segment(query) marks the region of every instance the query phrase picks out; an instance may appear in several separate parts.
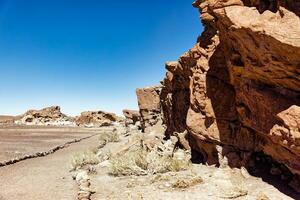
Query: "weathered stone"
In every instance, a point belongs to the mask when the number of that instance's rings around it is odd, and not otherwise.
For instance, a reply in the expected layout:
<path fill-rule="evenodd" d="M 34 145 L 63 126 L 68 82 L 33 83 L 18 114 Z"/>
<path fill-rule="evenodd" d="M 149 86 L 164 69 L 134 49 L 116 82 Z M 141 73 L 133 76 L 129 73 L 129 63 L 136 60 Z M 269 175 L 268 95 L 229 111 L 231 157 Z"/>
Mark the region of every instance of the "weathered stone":
<path fill-rule="evenodd" d="M 160 99 L 161 90 L 161 86 L 152 86 L 154 87 L 141 88 L 136 90 L 141 119 L 141 127 L 143 131 L 148 133 L 153 132 L 157 134 L 163 135 L 165 133 L 165 129 L 163 119 L 162 109 Z"/>
<path fill-rule="evenodd" d="M 16 124 L 31 125 L 43 125 L 62 126 L 75 126 L 74 119 L 62 113 L 60 107 L 58 106 L 54 106 L 50 107 L 44 108 L 40 110 L 30 110 L 28 111 L 20 117 L 18 118 L 21 118 L 15 121 Z"/>
<path fill-rule="evenodd" d="M 122 119 L 113 113 L 110 113 L 102 111 L 85 111 L 87 112 L 82 112 L 80 116 L 76 118 L 76 123 L 78 126 L 93 127 L 98 127 L 109 126 L 113 124 L 115 122 L 117 122 Z"/>
<path fill-rule="evenodd" d="M 124 111 L 123 109 L 123 115 L 124 115 L 126 119 L 125 120 L 125 125 L 127 126 L 131 124 L 134 125 L 138 122 L 139 122 L 141 117 L 140 118 L 140 114 L 139 111 L 125 109 Z"/>
<path fill-rule="evenodd" d="M 251 152 L 263 152 L 288 168 L 293 174 L 300 174 L 300 36 L 299 2 L 295 0 L 285 1 L 269 1 L 213 0 L 197 0 L 193 5 L 200 9 L 201 16 L 205 29 L 194 47 L 184 54 L 175 62 L 168 62 L 166 66 L 167 72 L 160 95 L 155 99 L 144 94 L 142 100 L 145 105 L 158 106 L 152 102 L 160 102 L 163 112 L 164 121 L 167 127 L 166 133 L 167 137 L 181 133 L 188 132 L 188 138 L 191 148 L 202 154 L 205 162 L 220 165 L 225 162 L 219 159 L 226 159 L 229 166 L 235 167 L 249 164 Z"/>

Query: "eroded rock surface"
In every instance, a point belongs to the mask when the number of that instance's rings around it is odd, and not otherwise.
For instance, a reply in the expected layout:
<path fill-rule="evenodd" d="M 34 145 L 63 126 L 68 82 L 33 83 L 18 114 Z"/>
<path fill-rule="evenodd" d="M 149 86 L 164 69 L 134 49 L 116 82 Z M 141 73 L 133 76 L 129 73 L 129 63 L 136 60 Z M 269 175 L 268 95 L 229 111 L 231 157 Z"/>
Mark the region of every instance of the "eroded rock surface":
<path fill-rule="evenodd" d="M 127 109 L 123 110 L 123 114 L 125 117 L 125 125 L 134 125 L 139 122 L 140 122 L 140 115 L 139 111 L 134 110 L 130 110 Z"/>
<path fill-rule="evenodd" d="M 161 86 L 152 86 L 154 87 L 149 87 L 137 89 L 136 91 L 141 119 L 141 127 L 144 132 L 155 132 L 155 133 L 163 135 L 165 131 L 165 127 L 164 126 L 162 108 L 160 96 L 161 94 Z"/>
<path fill-rule="evenodd" d="M 292 173 L 300 175 L 300 125 L 300 21 L 299 17 L 300 9 L 300 1 L 273 1 L 207 0 L 203 1 L 197 0 L 193 5 L 200 10 L 202 22 L 205 28 L 194 47 L 180 57 L 178 61 L 166 63 L 167 74 L 160 95 L 160 102 L 163 109 L 164 119 L 167 126 L 167 136 L 188 132 L 187 137 L 192 148 L 203 155 L 204 161 L 210 164 L 222 165 L 221 157 L 225 156 L 228 165 L 234 167 L 251 165 L 251 157 L 253 152 L 262 152 L 270 156 L 276 161 L 286 166 Z"/>
<path fill-rule="evenodd" d="M 30 110 L 28 111 L 24 114 L 19 119 L 15 121 L 16 124 L 29 125 L 44 125 L 63 126 L 74 126 L 75 124 L 73 119 L 62 113 L 60 107 L 58 106 L 50 106 L 52 107 L 47 107 L 40 110 Z"/>
<path fill-rule="evenodd" d="M 102 111 L 85 111 L 87 112 L 82 112 L 80 116 L 76 118 L 76 123 L 78 126 L 91 127 L 98 127 L 109 126 L 116 122 L 118 122 L 122 120 L 123 119 L 119 117 L 115 114 Z"/>

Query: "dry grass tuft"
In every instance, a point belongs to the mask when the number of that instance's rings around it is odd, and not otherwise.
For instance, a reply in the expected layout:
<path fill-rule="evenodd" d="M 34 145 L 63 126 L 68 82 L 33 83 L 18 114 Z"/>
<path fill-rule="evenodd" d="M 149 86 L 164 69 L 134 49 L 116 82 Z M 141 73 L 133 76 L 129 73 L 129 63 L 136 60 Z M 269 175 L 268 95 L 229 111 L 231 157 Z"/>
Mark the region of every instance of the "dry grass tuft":
<path fill-rule="evenodd" d="M 122 155 L 118 155 L 111 158 L 110 174 L 117 176 L 143 175 L 160 173 L 164 173 L 172 171 L 179 171 L 188 169 L 190 165 L 189 161 L 176 160 L 169 156 L 162 156 L 158 155 L 155 151 L 149 152 L 141 148 L 133 151 L 129 151 Z"/>
<path fill-rule="evenodd" d="M 195 177 L 189 178 L 186 177 L 184 177 L 177 179 L 174 183 L 173 181 L 172 186 L 173 188 L 184 189 L 197 185 L 203 183 L 203 179 L 199 176 Z"/>
<path fill-rule="evenodd" d="M 171 181 L 172 177 L 170 175 L 166 174 L 158 174 L 151 179 L 151 183 L 162 182 L 164 182 Z"/>
<path fill-rule="evenodd" d="M 92 165 L 99 164 L 100 160 L 99 159 L 94 151 L 89 150 L 84 152 L 75 154 L 72 158 L 71 163 L 71 170 L 76 170 L 81 168 L 86 165 Z"/>
<path fill-rule="evenodd" d="M 111 158 L 110 163 L 111 163 L 110 168 L 110 174 L 114 175 L 115 176 L 121 176 L 140 175 L 146 175 L 147 173 L 144 168 L 145 168 L 146 163 L 143 162 L 144 151 L 135 151 L 133 152 L 127 152 L 123 155 L 118 155 Z"/>
<path fill-rule="evenodd" d="M 110 133 L 104 133 L 99 136 L 99 139 L 100 143 L 99 148 L 100 148 L 104 147 L 107 143 L 114 142 L 119 142 L 120 140 L 119 134 L 117 132 L 114 132 Z"/>

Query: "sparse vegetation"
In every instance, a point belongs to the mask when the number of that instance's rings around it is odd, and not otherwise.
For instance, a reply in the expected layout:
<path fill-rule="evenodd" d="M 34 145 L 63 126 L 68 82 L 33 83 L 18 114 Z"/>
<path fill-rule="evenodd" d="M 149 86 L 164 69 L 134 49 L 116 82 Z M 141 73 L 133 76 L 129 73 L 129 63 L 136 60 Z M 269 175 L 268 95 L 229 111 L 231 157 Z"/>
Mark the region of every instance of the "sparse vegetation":
<path fill-rule="evenodd" d="M 187 188 L 203 183 L 203 179 L 199 176 L 197 176 L 195 177 L 188 178 L 186 177 L 179 178 L 174 182 L 172 183 L 172 187 L 174 188 L 183 189 Z"/>
<path fill-rule="evenodd" d="M 151 183 L 160 182 L 170 181 L 172 177 L 170 175 L 166 174 L 159 174 L 155 175 L 151 180 Z"/>
<path fill-rule="evenodd" d="M 99 136 L 99 140 L 100 142 L 99 148 L 100 148 L 104 147 L 107 143 L 114 142 L 119 142 L 120 140 L 119 134 L 118 133 L 114 131 L 115 132 L 109 133 L 104 133 Z"/>
<path fill-rule="evenodd" d="M 94 151 L 89 150 L 87 151 L 75 154 L 72 158 L 71 165 L 71 170 L 76 170 L 82 168 L 84 166 L 89 164 L 94 165 L 99 163 L 100 161 L 100 160 L 97 155 Z"/>
<path fill-rule="evenodd" d="M 117 176 L 141 175 L 161 173 L 172 171 L 176 171 L 185 170 L 189 167 L 190 163 L 187 161 L 177 160 L 169 156 L 161 156 L 154 151 L 148 152 L 142 148 L 135 150 L 129 151 L 122 155 L 117 155 L 111 158 L 110 174 Z"/>

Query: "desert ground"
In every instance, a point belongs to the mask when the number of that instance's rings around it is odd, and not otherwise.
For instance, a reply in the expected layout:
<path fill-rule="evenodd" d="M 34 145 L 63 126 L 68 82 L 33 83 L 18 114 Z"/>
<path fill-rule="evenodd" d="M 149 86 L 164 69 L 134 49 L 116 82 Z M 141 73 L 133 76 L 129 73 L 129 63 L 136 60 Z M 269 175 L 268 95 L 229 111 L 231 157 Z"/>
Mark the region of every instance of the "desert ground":
<path fill-rule="evenodd" d="M 276 187 L 269 184 L 260 177 L 251 176 L 245 169 L 233 169 L 226 167 L 217 168 L 200 164 L 190 164 L 186 169 L 153 173 L 144 173 L 140 174 L 132 168 L 121 169 L 116 173 L 112 174 L 112 164 L 117 155 L 126 159 L 126 153 L 133 145 L 141 133 L 136 129 L 127 131 L 123 126 L 117 127 L 93 128 L 41 127 L 7 126 L 0 129 L 1 155 L 1 162 L 23 157 L 27 155 L 36 155 L 36 156 L 0 167 L 0 200 L 7 200 L 20 199 L 24 200 L 41 199 L 47 200 L 58 199 L 84 199 L 81 195 L 87 192 L 86 199 L 98 200 L 104 199 L 221 199 L 299 199 L 300 196 L 287 187 Z M 90 156 L 85 160 L 78 161 L 78 156 L 86 154 L 86 152 L 94 152 L 100 159 L 95 162 L 90 162 L 94 159 Z M 50 151 L 58 146 L 62 147 L 55 151 Z M 109 137 L 106 142 L 102 142 L 104 137 Z M 83 187 L 85 180 L 89 182 Z M 42 152 L 49 152 L 49 154 L 42 154 Z"/>
<path fill-rule="evenodd" d="M 50 127 L 18 126 L 12 125 L 0 128 L 0 140 L 1 146 L 0 163 L 9 163 L 5 166 L 0 168 L 1 186 L 0 195 L 0 200 L 19 199 L 75 199 L 76 191 L 75 183 L 69 174 L 72 156 L 76 152 L 84 151 L 96 142 L 95 138 L 105 130 L 101 129 L 70 128 L 68 127 Z M 9 164 L 10 160 L 15 160 L 17 163 Z M 55 151 L 52 149 L 58 149 Z"/>
<path fill-rule="evenodd" d="M 0 140 L 1 144 L 0 151 L 0 162 L 3 162 L 17 158 L 21 158 L 27 155 L 32 155 L 39 152 L 45 152 L 55 148 L 56 147 L 75 140 L 88 137 L 94 134 L 96 134 L 96 130 L 80 128 L 72 128 L 64 127 L 60 128 L 56 127 L 45 127 L 23 126 L 15 126 L 11 125 L 13 126 L 0 127 Z"/>

